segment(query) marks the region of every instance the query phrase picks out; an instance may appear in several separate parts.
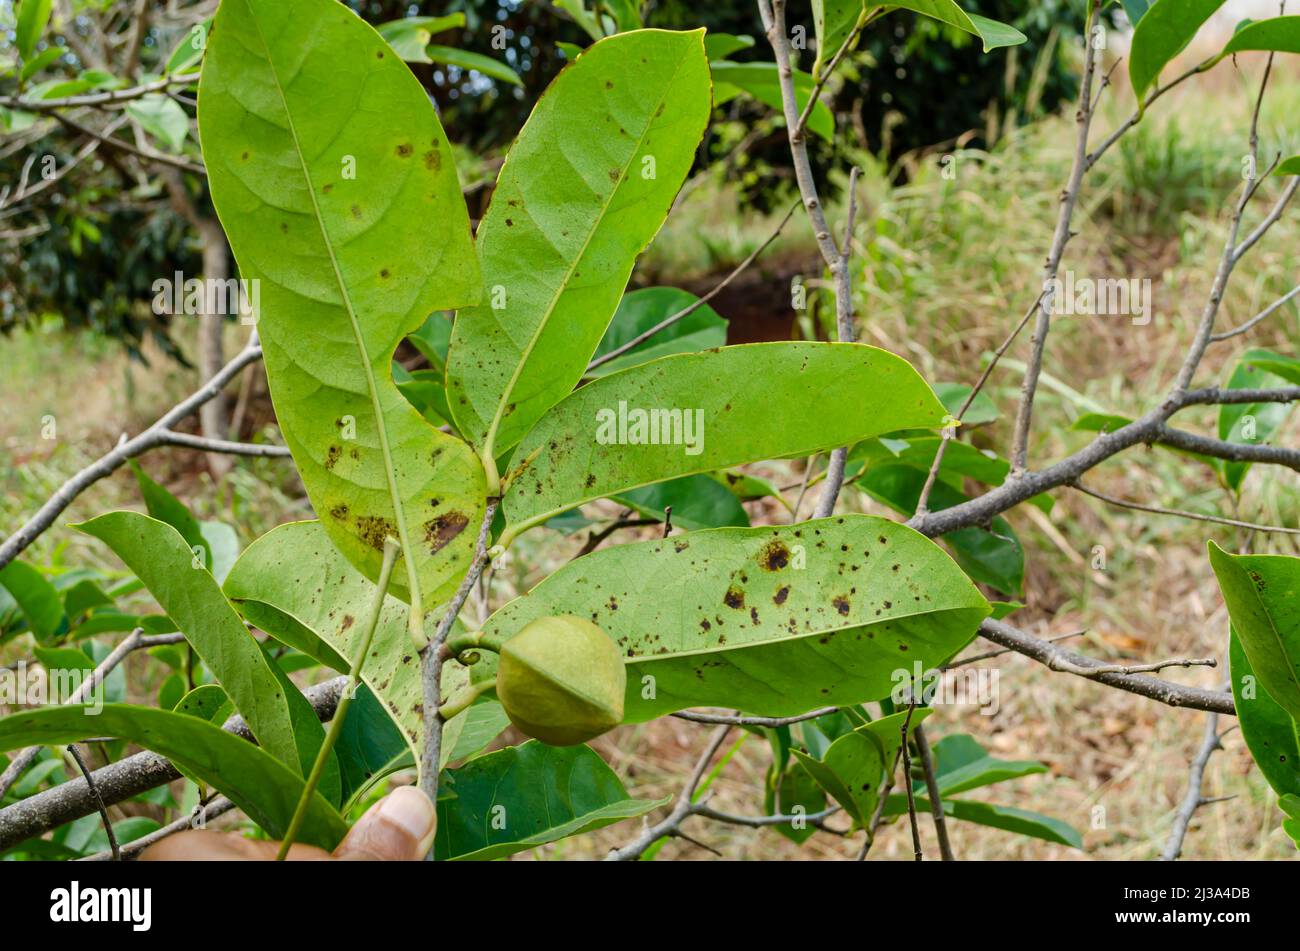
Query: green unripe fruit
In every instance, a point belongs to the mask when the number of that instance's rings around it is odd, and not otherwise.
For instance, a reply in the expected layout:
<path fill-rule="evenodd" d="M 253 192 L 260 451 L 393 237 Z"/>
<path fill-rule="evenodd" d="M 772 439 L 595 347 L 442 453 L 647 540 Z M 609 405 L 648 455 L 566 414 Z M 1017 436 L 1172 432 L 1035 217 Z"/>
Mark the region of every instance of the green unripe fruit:
<path fill-rule="evenodd" d="M 597 625 L 576 616 L 549 616 L 532 621 L 502 644 L 496 682 L 497 695 L 512 723 L 525 734 L 554 746 L 576 745 L 605 732 L 622 722 L 626 676 L 623 662 L 613 641 Z"/>

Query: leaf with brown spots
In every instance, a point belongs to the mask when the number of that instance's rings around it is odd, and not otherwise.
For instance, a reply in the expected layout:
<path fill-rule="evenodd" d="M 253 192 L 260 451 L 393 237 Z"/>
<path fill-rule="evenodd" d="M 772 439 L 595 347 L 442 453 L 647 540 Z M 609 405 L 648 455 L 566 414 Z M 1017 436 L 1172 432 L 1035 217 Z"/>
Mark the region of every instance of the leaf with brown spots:
<path fill-rule="evenodd" d="M 615 641 L 627 668 L 626 721 L 638 722 L 694 705 L 739 708 L 759 715 L 787 716 L 828 705 L 860 704 L 889 694 L 896 670 L 938 666 L 969 642 L 991 607 L 942 548 L 903 525 L 874 516 L 848 515 L 790 526 L 709 530 L 597 551 L 569 563 L 527 593 L 496 611 L 484 625 L 485 639 L 508 636 L 538 617 L 561 614 L 589 617 Z M 783 567 L 773 568 L 772 553 L 782 547 L 790 554 Z"/>
<path fill-rule="evenodd" d="M 393 575 L 393 593 L 432 605 L 456 587 L 472 556 L 473 532 L 446 535 L 442 545 L 425 544 L 421 524 L 455 512 L 477 525 L 485 504 L 483 469 L 470 447 L 434 426 L 402 396 L 392 376 L 392 356 L 398 344 L 433 312 L 476 303 L 481 291 L 480 274 L 451 150 L 432 103 L 416 78 L 371 26 L 334 0 L 223 0 L 216 17 L 200 83 L 199 125 L 213 201 L 243 276 L 260 284 L 258 328 L 278 424 L 330 540 L 366 577 L 377 578 L 384 535 L 393 533 L 403 545 L 403 563 Z"/>

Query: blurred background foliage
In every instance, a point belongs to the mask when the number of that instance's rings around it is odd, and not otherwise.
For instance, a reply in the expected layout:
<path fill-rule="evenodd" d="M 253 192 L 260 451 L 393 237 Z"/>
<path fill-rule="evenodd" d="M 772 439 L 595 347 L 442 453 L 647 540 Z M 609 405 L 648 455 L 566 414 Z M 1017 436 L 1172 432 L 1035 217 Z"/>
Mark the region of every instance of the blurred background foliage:
<path fill-rule="evenodd" d="M 1030 38 L 1026 45 L 985 56 L 969 37 L 907 12 L 894 13 L 869 32 L 828 93 L 841 133 L 835 146 L 814 138 L 814 167 L 824 171 L 874 156 L 900 181 L 909 175 L 910 157 L 934 148 L 991 147 L 1015 126 L 1052 110 L 1075 94 L 1071 67 L 1079 0 L 970 0 L 969 9 L 1014 24 Z M 158 172 L 103 149 L 44 191 L 39 227 L 20 227 L 7 220 L 4 199 L 0 204 L 0 330 L 43 324 L 101 333 L 118 340 L 138 359 L 147 339 L 184 364 L 188 361 L 168 318 L 150 308 L 152 281 L 175 272 L 201 273 L 201 237 L 180 210 Z M 375 0 L 349 0 L 350 5 L 374 25 L 409 16 L 464 13 L 465 25 L 434 35 L 431 41 L 504 61 L 520 76 L 519 86 L 453 66 L 412 62 L 411 67 L 428 89 L 459 152 L 463 182 L 489 180 L 537 98 L 567 61 L 559 43 L 585 45 L 591 41 L 566 13 L 544 0 L 455 0 L 436 4 Z M 719 108 L 698 161 L 736 189 L 741 207 L 770 211 L 792 179 L 782 121 L 766 107 L 742 96 Z M 74 79 L 84 68 L 111 68 L 112 62 L 90 62 L 89 43 L 99 30 L 108 33 L 108 52 L 125 43 L 134 4 L 107 0 L 76 0 L 63 30 L 48 31 L 43 47 L 60 46 L 65 52 L 42 73 Z M 753 0 L 714 0 L 710 4 L 653 0 L 643 10 L 647 27 L 707 29 L 763 39 Z M 140 41 L 139 66 L 144 74 L 158 73 L 191 26 L 211 15 L 215 3 L 164 3 Z M 61 168 L 72 159 L 78 142 L 63 125 L 49 120 L 47 135 L 0 148 L 0 182 L 18 182 L 29 156 L 50 154 Z M 19 91 L 13 45 L 13 4 L 1 2 L 0 94 Z M 200 217 L 212 215 L 201 179 L 190 175 L 185 186 Z M 790 3 L 791 23 L 812 23 L 808 0 Z M 732 55 L 738 61 L 769 59 L 764 42 Z M 481 212 L 489 190 L 471 199 L 471 212 Z M 194 103 L 176 94 L 191 121 Z M 199 158 L 191 136 L 188 152 Z M 837 181 L 822 182 L 833 194 Z"/>

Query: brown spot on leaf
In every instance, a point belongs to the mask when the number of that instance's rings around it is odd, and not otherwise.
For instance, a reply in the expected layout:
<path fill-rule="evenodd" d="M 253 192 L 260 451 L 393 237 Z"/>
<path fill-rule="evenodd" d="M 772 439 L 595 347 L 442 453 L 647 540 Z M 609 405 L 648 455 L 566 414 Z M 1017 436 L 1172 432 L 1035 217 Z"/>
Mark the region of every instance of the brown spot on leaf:
<path fill-rule="evenodd" d="M 780 605 L 784 603 L 787 600 L 790 590 L 789 586 L 782 586 L 775 594 L 773 600 L 775 604 Z"/>
<path fill-rule="evenodd" d="M 345 614 L 341 623 L 340 632 L 346 631 L 352 626 L 356 619 L 350 614 Z"/>
<path fill-rule="evenodd" d="M 760 564 L 766 571 L 777 571 L 786 568 L 789 564 L 789 549 L 780 539 L 771 539 L 760 552 Z"/>
<path fill-rule="evenodd" d="M 460 512 L 453 511 L 446 513 L 424 523 L 423 528 L 425 541 L 430 544 L 430 553 L 435 554 L 447 545 L 465 529 L 468 523 L 468 517 Z"/>
<path fill-rule="evenodd" d="M 442 159 L 440 152 L 436 149 L 432 149 L 422 154 L 423 161 L 426 168 L 435 172 L 441 169 Z"/>
<path fill-rule="evenodd" d="M 834 607 L 841 616 L 847 616 L 850 611 L 850 604 L 847 598 L 843 596 L 837 596 L 831 601 Z"/>
<path fill-rule="evenodd" d="M 327 470 L 332 470 L 341 456 L 341 448 L 335 445 L 328 448 L 324 465 Z"/>
<path fill-rule="evenodd" d="M 356 525 L 359 536 L 366 545 L 377 551 L 383 551 L 385 540 L 388 536 L 397 537 L 396 526 L 392 519 L 382 516 L 366 515 L 357 517 Z"/>
<path fill-rule="evenodd" d="M 724 597 L 724 603 L 729 607 L 735 609 L 743 609 L 745 602 L 744 594 L 743 590 L 733 584 L 727 591 Z"/>

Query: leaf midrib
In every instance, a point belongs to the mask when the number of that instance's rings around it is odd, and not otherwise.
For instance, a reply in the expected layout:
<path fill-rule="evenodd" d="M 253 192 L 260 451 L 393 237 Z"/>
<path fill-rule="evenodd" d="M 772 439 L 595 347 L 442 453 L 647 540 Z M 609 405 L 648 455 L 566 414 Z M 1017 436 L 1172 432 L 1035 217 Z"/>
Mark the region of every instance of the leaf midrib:
<path fill-rule="evenodd" d="M 246 5 L 264 51 L 284 112 L 294 147 L 312 204 L 312 210 L 351 324 L 375 418 L 384 467 L 403 555 L 406 563 L 412 611 L 418 615 L 421 602 L 414 556 L 408 540 L 409 534 L 404 510 L 398 489 L 389 441 L 372 364 L 347 286 L 341 273 L 332 243 L 326 229 L 312 179 L 276 65 L 260 23 L 251 6 Z"/>
<path fill-rule="evenodd" d="M 484 438 L 482 455 L 487 458 L 493 457 L 495 439 L 501 425 L 503 414 L 521 374 L 527 364 L 574 272 L 585 256 L 595 235 L 600 229 L 620 186 L 616 185 L 610 196 L 610 200 L 604 204 L 582 244 L 581 249 L 566 268 L 563 279 L 558 284 L 516 365 L 507 384 L 498 400 L 495 412 Z M 636 144 L 622 170 L 625 175 L 639 153 L 650 128 L 658 117 L 652 112 L 637 139 Z M 667 100 L 667 90 L 675 83 L 683 63 L 690 57 L 688 51 L 679 58 L 671 78 L 663 86 L 664 91 L 655 105 L 663 105 Z M 503 176 L 506 167 L 503 163 L 502 170 Z"/>

